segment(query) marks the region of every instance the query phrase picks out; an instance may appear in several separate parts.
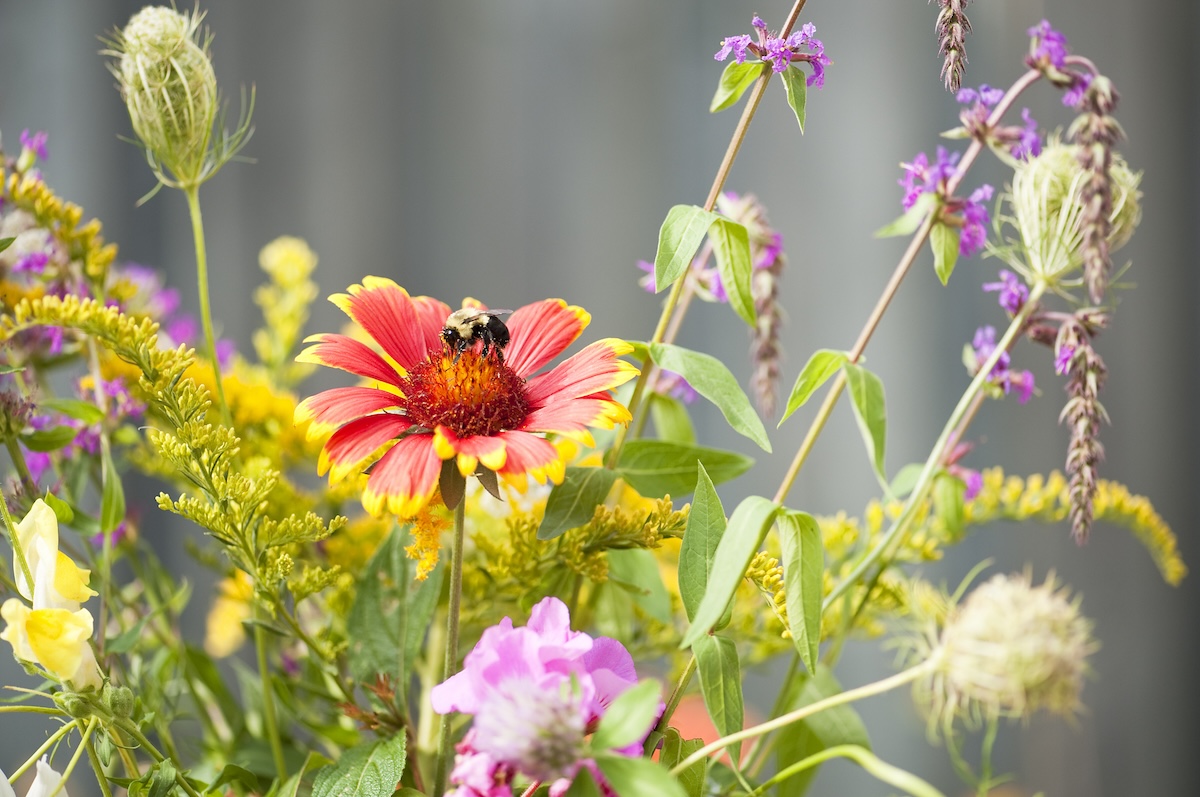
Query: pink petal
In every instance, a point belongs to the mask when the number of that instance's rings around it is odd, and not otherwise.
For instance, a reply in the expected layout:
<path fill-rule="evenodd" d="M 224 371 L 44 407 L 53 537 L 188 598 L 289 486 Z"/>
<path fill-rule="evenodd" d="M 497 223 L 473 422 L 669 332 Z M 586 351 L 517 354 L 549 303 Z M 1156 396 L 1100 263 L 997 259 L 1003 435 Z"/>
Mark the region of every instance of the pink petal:
<path fill-rule="evenodd" d="M 584 397 L 619 386 L 638 374 L 639 370 L 635 366 L 617 358 L 633 351 L 633 347 L 621 340 L 609 338 L 593 343 L 558 365 L 550 371 L 535 378 L 527 383 L 527 397 L 532 407 L 539 408 L 548 404 L 550 399 L 571 399 Z"/>
<path fill-rule="evenodd" d="M 378 411 L 402 406 L 403 399 L 393 393 L 375 388 L 359 387 L 342 387 L 327 390 L 305 399 L 297 407 L 295 413 L 295 424 L 311 422 L 307 434 L 309 440 L 326 435 L 331 429 L 349 421 Z"/>
<path fill-rule="evenodd" d="M 387 442 L 394 439 L 413 425 L 406 417 L 389 413 L 367 415 L 342 425 L 329 439 L 324 446 L 318 468 L 318 475 L 323 474 L 333 464 L 333 480 L 337 480 L 368 458 Z"/>
<path fill-rule="evenodd" d="M 313 363 L 343 370 L 356 375 L 388 384 L 400 386 L 400 374 L 377 353 L 365 344 L 344 335 L 333 333 L 325 333 L 308 337 L 305 342 L 313 344 L 301 352 L 295 359 L 299 362 Z"/>
<path fill-rule="evenodd" d="M 441 301 L 427 296 L 419 296 L 411 298 L 417 311 L 419 336 L 426 351 L 439 350 L 443 344 L 440 334 L 451 311 L 448 305 Z"/>
<path fill-rule="evenodd" d="M 427 503 L 436 489 L 442 462 L 435 452 L 432 443 L 432 434 L 413 434 L 398 441 L 376 464 L 369 478 L 362 497 L 363 506 L 373 515 L 380 516 L 386 510 L 402 518 L 412 517 Z"/>
<path fill-rule="evenodd" d="M 425 343 L 416 308 L 407 291 L 390 279 L 375 277 L 365 277 L 362 285 L 350 286 L 348 294 L 336 294 L 329 299 L 346 313 L 382 347 L 384 351 L 404 369 L 409 370 L 425 358 L 429 349 Z"/>
<path fill-rule="evenodd" d="M 600 397 L 590 397 L 564 400 L 555 400 L 529 413 L 519 430 L 531 432 L 553 432 L 582 442 L 586 445 L 593 445 L 589 428 L 611 429 L 618 423 L 627 422 L 630 418 L 628 411 L 624 406 L 606 396 Z"/>
<path fill-rule="evenodd" d="M 515 311 L 506 323 L 510 333 L 511 342 L 504 351 L 505 363 L 519 375 L 527 378 L 567 348 L 581 333 L 590 322 L 590 315 L 579 306 L 569 306 L 562 299 L 548 299 L 522 307 Z"/>

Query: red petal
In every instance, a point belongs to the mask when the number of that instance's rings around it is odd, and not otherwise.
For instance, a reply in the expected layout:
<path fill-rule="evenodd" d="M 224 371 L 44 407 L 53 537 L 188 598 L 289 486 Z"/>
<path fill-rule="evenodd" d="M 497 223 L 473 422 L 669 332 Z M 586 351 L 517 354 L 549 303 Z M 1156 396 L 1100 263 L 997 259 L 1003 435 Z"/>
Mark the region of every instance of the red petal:
<path fill-rule="evenodd" d="M 413 434 L 398 441 L 376 464 L 370 476 L 362 498 L 363 504 L 367 511 L 376 516 L 382 515 L 385 510 L 403 518 L 412 517 L 429 501 L 437 487 L 442 462 L 433 449 L 432 434 Z"/>
<path fill-rule="evenodd" d="M 325 435 L 333 428 L 360 417 L 379 411 L 403 406 L 403 399 L 393 393 L 375 388 L 363 387 L 343 387 L 327 390 L 305 399 L 295 409 L 295 424 L 311 422 L 306 437 L 311 440 Z"/>
<path fill-rule="evenodd" d="M 620 385 L 637 375 L 639 371 L 635 366 L 619 359 L 619 355 L 632 352 L 633 348 L 623 341 L 615 339 L 605 339 L 591 344 L 550 371 L 528 382 L 527 398 L 533 408 L 545 406 L 553 399 L 572 399 L 588 396 Z"/>
<path fill-rule="evenodd" d="M 345 312 L 375 340 L 392 359 L 407 371 L 424 359 L 429 349 L 424 342 L 416 308 L 408 292 L 389 278 L 364 277 L 363 284 L 350 286 L 347 294 L 336 294 L 329 299 Z"/>
<path fill-rule="evenodd" d="M 498 472 L 507 476 L 527 474 L 543 484 L 548 478 L 556 483 L 560 483 L 565 473 L 565 464 L 553 444 L 543 438 L 521 431 L 510 431 L 499 434 L 504 441 L 507 452 L 507 458 L 505 464 Z"/>
<path fill-rule="evenodd" d="M 630 418 L 628 411 L 624 406 L 604 396 L 555 401 L 531 412 L 519 430 L 531 432 L 552 432 L 577 440 L 589 446 L 594 444 L 588 427 L 610 429 L 617 423 L 627 422 Z"/>
<path fill-rule="evenodd" d="M 527 378 L 567 348 L 581 333 L 590 322 L 590 315 L 579 306 L 569 306 L 562 299 L 548 299 L 522 307 L 515 311 L 505 325 L 509 328 L 511 341 L 504 353 L 505 363 L 519 375 Z"/>
<path fill-rule="evenodd" d="M 347 336 L 333 333 L 325 333 L 308 337 L 305 342 L 313 343 L 296 357 L 297 362 L 307 362 L 340 369 L 359 376 L 393 385 L 400 386 L 400 374 L 377 353 L 364 344 Z"/>
<path fill-rule="evenodd" d="M 426 351 L 439 349 L 442 344 L 440 334 L 451 311 L 449 306 L 439 300 L 426 296 L 419 296 L 412 299 L 417 312 L 421 340 Z"/>
<path fill-rule="evenodd" d="M 413 425 L 406 417 L 389 413 L 382 413 L 359 418 L 343 425 L 330 437 L 323 448 L 318 466 L 318 475 L 323 474 L 332 464 L 331 481 L 337 481 L 365 461 L 387 442 L 395 438 Z"/>

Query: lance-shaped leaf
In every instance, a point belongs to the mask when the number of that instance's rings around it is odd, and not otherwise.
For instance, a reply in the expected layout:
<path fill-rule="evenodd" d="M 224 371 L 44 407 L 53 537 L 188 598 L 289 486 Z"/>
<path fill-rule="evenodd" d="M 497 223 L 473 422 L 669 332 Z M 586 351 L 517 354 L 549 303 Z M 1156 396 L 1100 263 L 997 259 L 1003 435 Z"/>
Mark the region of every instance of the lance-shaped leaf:
<path fill-rule="evenodd" d="M 861 366 L 845 363 L 843 366 L 855 416 L 876 475 L 884 489 L 888 488 L 884 467 L 886 436 L 886 409 L 883 385 L 878 377 Z"/>
<path fill-rule="evenodd" d="M 813 393 L 833 375 L 848 359 L 847 353 L 826 349 L 819 349 L 811 356 L 799 375 L 789 397 L 785 411 L 779 423 L 780 427 L 789 416 L 806 403 Z"/>
<path fill-rule="evenodd" d="M 712 225 L 709 231 L 720 277 L 732 308 L 752 328 L 756 323 L 756 313 L 751 288 L 752 264 L 748 231 L 743 225 L 726 218 L 718 218 Z"/>
<path fill-rule="evenodd" d="M 652 760 L 643 758 L 631 758 L 620 755 L 606 754 L 595 756 L 595 761 L 614 792 L 622 797 L 688 797 L 680 783 L 672 777 L 664 766 Z"/>
<path fill-rule="evenodd" d="M 852 707 L 844 704 L 810 716 L 781 730 L 776 745 L 776 757 L 781 769 L 828 748 L 841 745 L 855 745 L 870 750 L 870 743 L 866 728 Z M 801 675 L 788 687 L 791 693 L 783 704 L 783 714 L 840 693 L 843 688 L 826 668 L 818 675 Z M 780 783 L 778 792 L 781 797 L 801 797 L 817 773 L 816 766 Z"/>
<path fill-rule="evenodd" d="M 933 252 L 935 271 L 942 284 L 946 285 L 956 264 L 959 254 L 959 248 L 962 230 L 958 227 L 951 226 L 943 222 L 934 224 L 930 231 L 930 245 Z"/>
<path fill-rule="evenodd" d="M 689 621 L 694 621 L 696 612 L 706 591 L 713 561 L 720 541 L 726 529 L 726 519 L 720 499 L 708 474 L 702 464 L 698 464 L 698 473 L 695 491 L 679 555 L 678 574 L 680 596 Z"/>
<path fill-rule="evenodd" d="M 742 730 L 744 715 L 743 696 L 739 660 L 736 647 L 733 640 L 717 635 L 705 634 L 696 639 L 692 649 L 697 661 L 697 671 L 706 708 L 716 730 L 723 736 Z M 741 742 L 730 746 L 731 760 L 738 763 L 741 759 Z"/>
<path fill-rule="evenodd" d="M 670 286 L 686 272 L 712 223 L 719 217 L 715 213 L 693 205 L 676 205 L 671 208 L 660 229 L 658 247 L 654 261 L 656 293 Z"/>
<path fill-rule="evenodd" d="M 640 743 L 656 721 L 661 703 L 661 684 L 653 679 L 643 679 L 615 699 L 608 707 L 591 739 L 591 748 L 597 752 L 628 747 L 636 742 Z"/>
<path fill-rule="evenodd" d="M 675 728 L 668 728 L 664 737 L 660 761 L 663 766 L 670 770 L 704 746 L 704 740 L 699 738 L 684 740 Z M 706 761 L 700 759 L 677 776 L 688 797 L 702 797 L 704 790 Z"/>
<path fill-rule="evenodd" d="M 658 438 L 663 441 L 686 445 L 695 445 L 696 438 L 693 424 L 685 404 L 681 400 L 654 392 L 649 398 L 651 415 Z"/>
<path fill-rule="evenodd" d="M 737 453 L 715 449 L 650 440 L 637 440 L 626 443 L 621 452 L 616 471 L 634 488 L 645 497 L 679 496 L 687 494 L 694 487 L 697 462 L 702 463 L 714 482 L 719 483 L 735 478 L 748 470 L 753 464 L 753 459 Z"/>
<path fill-rule="evenodd" d="M 571 529 L 585 524 L 593 517 L 596 507 L 604 502 L 618 476 L 615 471 L 601 467 L 578 467 L 572 466 L 567 468 L 563 482 L 553 488 L 547 501 L 543 520 L 538 530 L 538 540 L 551 540 Z"/>
<path fill-rule="evenodd" d="M 741 97 L 763 71 L 764 65 L 761 61 L 752 61 L 740 63 L 732 60 L 725 68 L 721 76 L 717 90 L 710 104 L 710 113 L 716 113 L 735 105 Z"/>
<path fill-rule="evenodd" d="M 780 541 L 789 626 L 794 644 L 806 668 L 815 673 L 820 637 L 820 625 L 823 591 L 823 548 L 821 530 L 815 519 L 809 514 L 793 510 L 782 510 L 775 519 Z"/>
<path fill-rule="evenodd" d="M 790 65 L 781 74 L 789 105 L 793 110 L 802 134 L 804 130 L 806 109 L 806 95 L 807 87 L 805 74 L 798 66 Z"/>
<path fill-rule="evenodd" d="M 680 373 L 698 393 L 718 407 L 733 429 L 753 441 L 766 451 L 771 452 L 771 447 L 763 423 L 753 408 L 749 399 L 727 367 L 714 357 L 671 344 L 657 343 L 650 345 L 651 357 L 659 367 Z"/>
<path fill-rule="evenodd" d="M 937 205 L 939 201 L 938 196 L 933 193 L 927 192 L 919 195 L 913 205 L 900 217 L 874 232 L 874 237 L 892 237 L 912 234 L 920 227 L 925 218 Z"/>

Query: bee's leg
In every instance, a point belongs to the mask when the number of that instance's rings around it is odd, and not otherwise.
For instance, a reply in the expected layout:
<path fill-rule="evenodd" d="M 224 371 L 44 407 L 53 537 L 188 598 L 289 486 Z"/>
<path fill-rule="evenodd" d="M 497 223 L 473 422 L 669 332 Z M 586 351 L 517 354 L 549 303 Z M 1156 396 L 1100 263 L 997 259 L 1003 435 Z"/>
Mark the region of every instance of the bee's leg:
<path fill-rule="evenodd" d="M 466 347 L 465 342 L 460 339 L 456 340 L 453 346 L 455 353 L 452 363 L 457 364 Z"/>

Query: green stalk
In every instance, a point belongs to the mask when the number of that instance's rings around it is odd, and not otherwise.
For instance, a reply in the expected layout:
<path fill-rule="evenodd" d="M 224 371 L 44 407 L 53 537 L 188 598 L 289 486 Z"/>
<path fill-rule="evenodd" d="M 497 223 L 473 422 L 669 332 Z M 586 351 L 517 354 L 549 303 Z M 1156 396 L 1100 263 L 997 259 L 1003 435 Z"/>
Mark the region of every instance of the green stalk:
<path fill-rule="evenodd" d="M 212 365 L 216 387 L 216 397 L 223 424 L 232 427 L 232 420 L 224 392 L 219 363 L 216 350 L 209 293 L 207 259 L 203 224 L 198 194 L 198 186 L 193 186 L 184 191 L 188 204 L 193 232 L 197 266 L 198 289 L 200 305 L 200 311 L 205 340 L 206 355 Z"/>
<path fill-rule="evenodd" d="M 929 783 L 907 771 L 886 763 L 864 748 L 856 745 L 838 745 L 821 751 L 789 766 L 749 793 L 748 797 L 757 797 L 763 794 L 772 786 L 826 761 L 838 757 L 848 758 L 854 761 L 871 775 L 893 787 L 902 789 L 915 797 L 944 797 L 943 793 L 939 791 Z"/>
<path fill-rule="evenodd" d="M 24 456 L 17 442 L 14 438 L 8 438 L 5 442 L 11 460 L 18 473 L 21 483 L 29 495 L 36 495 L 38 490 L 26 463 Z"/>
<path fill-rule="evenodd" d="M 273 692 L 270 680 L 266 650 L 266 638 L 264 629 L 261 623 L 255 623 L 255 641 L 257 660 L 263 694 L 263 704 L 265 728 L 277 776 L 281 782 L 287 777 L 286 766 L 279 731 Z"/>
<path fill-rule="evenodd" d="M 855 583 L 891 549 L 899 544 L 911 521 L 928 496 L 952 436 L 960 431 L 961 422 L 971 410 L 976 397 L 990 378 L 993 368 L 1023 330 L 1047 286 L 1040 281 L 1032 286 L 1028 299 L 1013 320 L 991 355 L 981 367 L 955 408 L 934 445 L 918 479 L 900 514 L 879 542 L 831 592 L 824 600 L 823 609 L 827 609 Z"/>
<path fill-rule="evenodd" d="M 115 724 L 131 736 L 135 742 L 148 752 L 155 761 L 160 762 L 167 760 L 166 756 L 156 748 L 142 732 L 135 723 L 127 719 L 118 719 Z M 171 762 L 176 765 L 175 783 L 190 797 L 202 797 L 183 775 L 184 768 L 177 759 Z"/>
<path fill-rule="evenodd" d="M 98 718 L 92 717 L 82 731 L 81 742 L 68 763 L 57 786 L 46 797 L 55 797 L 60 793 L 64 793 L 65 786 L 89 743 L 92 734 L 99 722 Z M 76 720 L 76 726 L 81 725 L 83 720 Z"/>
<path fill-rule="evenodd" d="M 661 732 L 665 731 L 673 714 L 677 709 L 692 678 L 698 666 L 694 653 L 690 658 L 675 687 L 666 705 L 664 712 L 656 725 L 655 730 Z"/>
<path fill-rule="evenodd" d="M 448 612 L 443 681 L 455 674 L 458 660 L 459 622 L 461 600 L 465 514 L 465 497 L 460 499 L 454 511 L 454 537 L 452 550 Z M 453 751 L 452 738 L 452 713 L 448 712 L 441 719 L 438 751 L 434 781 L 434 797 L 442 797 L 446 788 L 446 779 Z"/>
<path fill-rule="evenodd" d="M 22 572 L 26 579 L 27 587 L 32 597 L 34 588 L 34 581 L 26 558 L 19 540 L 15 522 L 8 508 L 6 497 L 0 494 L 0 511 L 10 543 Z M 11 450 L 16 447 L 15 442 L 10 439 L 8 443 Z M 20 452 L 17 450 L 18 457 L 14 459 L 24 465 L 23 459 L 19 457 Z"/>

